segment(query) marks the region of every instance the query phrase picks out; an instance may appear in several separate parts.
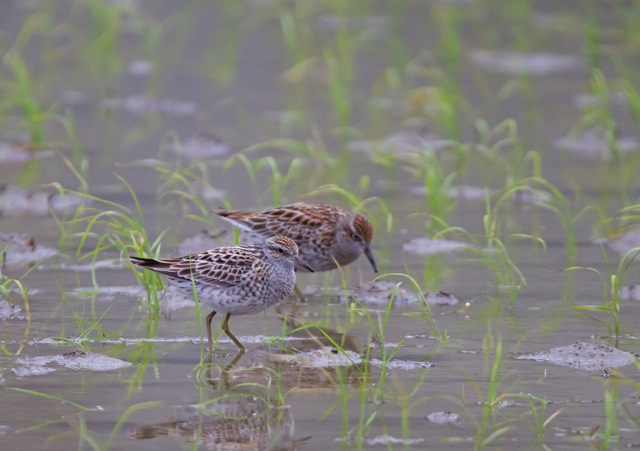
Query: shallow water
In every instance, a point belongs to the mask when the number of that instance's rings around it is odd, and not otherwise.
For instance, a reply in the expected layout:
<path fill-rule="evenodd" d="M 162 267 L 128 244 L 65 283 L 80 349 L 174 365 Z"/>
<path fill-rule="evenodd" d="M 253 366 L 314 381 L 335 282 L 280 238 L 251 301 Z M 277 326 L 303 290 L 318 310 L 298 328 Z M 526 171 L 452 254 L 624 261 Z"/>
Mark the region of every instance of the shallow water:
<path fill-rule="evenodd" d="M 26 121 L 25 102 L 7 94 L 20 92 L 15 70 L 2 73 L 8 106 L 0 110 L 0 142 L 29 142 L 40 154 L 35 160 L 13 159 L 0 163 L 0 209 L 0 245 L 8 244 L 2 276 L 18 279 L 25 288 L 8 280 L 6 297 L 22 311 L 0 321 L 2 405 L 0 440 L 3 449 L 74 448 L 167 449 L 240 445 L 261 449 L 412 448 L 467 449 L 474 447 L 584 449 L 585 445 L 622 447 L 639 445 L 638 370 L 634 365 L 591 371 L 514 358 L 580 342 L 606 344 L 638 354 L 639 303 L 623 300 L 616 340 L 613 313 L 578 311 L 575 306 L 602 305 L 608 300 L 608 263 L 623 285 L 635 283 L 636 266 L 617 271 L 625 249 L 601 247 L 590 239 L 621 225 L 619 233 L 631 232 L 634 220 L 606 222 L 638 198 L 638 149 L 615 149 L 611 121 L 622 134 L 637 134 L 639 124 L 617 91 L 637 80 L 637 32 L 625 26 L 639 13 L 626 5 L 518 2 L 506 9 L 498 1 L 358 3 L 345 10 L 340 2 L 248 2 L 226 7 L 198 0 L 180 8 L 170 1 L 15 2 L 0 3 L 3 51 L 21 55 L 31 73 L 30 89 L 38 106 L 54 115 Z M 97 246 L 140 236 L 98 226 L 82 241 L 88 214 L 112 210 L 137 218 L 133 197 L 116 174 L 132 185 L 150 241 L 162 234 L 160 255 L 170 255 L 183 242 L 229 244 L 235 236 L 206 212 L 225 203 L 244 210 L 297 201 L 331 202 L 349 208 L 349 198 L 319 187 L 333 183 L 360 200 L 376 196 L 362 208 L 374 224 L 374 253 L 385 282 L 403 282 L 389 309 L 390 286 L 369 284 L 375 275 L 364 257 L 339 274 L 300 274 L 298 283 L 307 298 L 261 314 L 231 318 L 231 329 L 250 350 L 241 355 L 223 333 L 213 354 L 206 352 L 201 317 L 190 298 L 167 291 L 154 312 L 140 283 L 115 247 L 81 258 Z M 487 239 L 485 194 L 497 206 L 495 235 L 507 249 Z M 444 290 L 459 299 L 457 305 L 428 305 L 422 294 Z M 79 197 L 64 197 L 53 183 L 95 196 L 77 211 Z M 612 93 L 598 91 L 588 82 L 597 64 Z M 514 142 L 495 146 L 509 135 L 507 128 L 488 132 L 509 118 L 518 127 Z M 587 29 L 601 37 L 599 60 L 584 54 L 590 40 Z M 583 103 L 586 94 L 615 99 L 599 111 Z M 236 154 L 257 165 L 254 177 Z M 460 230 L 442 234 L 445 223 Z M 559 188 L 555 194 L 540 178 Z"/>

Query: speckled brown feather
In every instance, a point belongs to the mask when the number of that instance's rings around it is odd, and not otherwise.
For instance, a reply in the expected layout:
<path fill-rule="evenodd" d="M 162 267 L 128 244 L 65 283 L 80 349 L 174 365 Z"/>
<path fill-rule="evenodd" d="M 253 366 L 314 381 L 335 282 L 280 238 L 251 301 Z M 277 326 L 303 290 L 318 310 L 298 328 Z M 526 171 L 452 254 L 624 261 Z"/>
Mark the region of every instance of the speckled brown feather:
<path fill-rule="evenodd" d="M 152 259 L 137 257 L 130 257 L 132 263 L 168 277 L 171 283 L 181 289 L 190 292 L 195 288 L 199 301 L 213 309 L 206 318 L 208 345 L 213 346 L 211 327 L 211 321 L 217 312 L 225 313 L 221 328 L 240 349 L 245 348 L 229 329 L 229 318 L 233 315 L 240 315 L 260 312 L 283 300 L 293 292 L 296 277 L 293 265 L 299 265 L 310 271 L 314 269 L 298 257 L 298 247 L 292 239 L 281 236 L 274 236 L 254 244 L 216 248 L 205 252 L 176 258 Z"/>
<path fill-rule="evenodd" d="M 366 217 L 360 214 L 356 214 L 353 223 L 356 230 L 360 236 L 362 236 L 365 242 L 370 243 L 372 239 L 373 235 L 373 229 L 371 224 Z"/>
<path fill-rule="evenodd" d="M 326 271 L 336 268 L 336 262 L 340 265 L 345 265 L 354 261 L 364 251 L 376 271 L 377 269 L 369 247 L 373 232 L 371 224 L 365 216 L 330 205 L 297 203 L 260 212 L 246 212 L 234 210 L 216 210 L 216 214 L 236 225 L 246 234 L 255 241 L 276 235 L 286 236 L 294 240 L 298 245 L 301 258 L 306 261 L 317 271 Z M 361 242 L 357 242 L 352 236 L 354 230 Z"/>
<path fill-rule="evenodd" d="M 137 265 L 151 270 L 170 278 L 191 281 L 192 275 L 196 282 L 214 287 L 230 287 L 240 284 L 254 265 L 258 265 L 264 254 L 258 245 L 246 245 L 233 247 L 223 247 L 192 255 L 174 258 L 167 258 L 155 260 L 136 257 L 131 257 L 132 262 Z"/>
<path fill-rule="evenodd" d="M 245 212 L 233 210 L 216 210 L 216 214 L 237 224 L 246 232 L 257 237 L 265 238 L 276 235 L 286 236 L 299 243 L 309 239 L 310 235 L 315 235 L 325 230 L 329 233 L 336 233 L 332 227 L 337 221 L 342 212 L 334 206 L 299 203 L 285 206 L 257 213 Z"/>

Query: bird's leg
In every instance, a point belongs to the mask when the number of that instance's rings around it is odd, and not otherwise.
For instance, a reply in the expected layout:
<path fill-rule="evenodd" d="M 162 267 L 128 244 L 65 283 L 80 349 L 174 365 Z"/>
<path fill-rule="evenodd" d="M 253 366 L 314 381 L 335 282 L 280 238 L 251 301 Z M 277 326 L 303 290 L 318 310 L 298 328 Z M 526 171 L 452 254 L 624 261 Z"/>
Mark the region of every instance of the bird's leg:
<path fill-rule="evenodd" d="M 228 365 L 224 368 L 224 372 L 227 372 L 231 370 L 238 362 L 244 354 L 246 352 L 246 348 L 242 347 L 244 348 L 238 349 L 238 353 Z"/>
<path fill-rule="evenodd" d="M 304 295 L 297 285 L 294 285 L 294 289 L 296 294 L 299 298 L 301 302 L 301 303 L 305 303 L 305 299 Z"/>
<path fill-rule="evenodd" d="M 214 350 L 213 349 L 213 342 L 211 328 L 211 324 L 213 317 L 217 314 L 215 313 L 217 312 L 213 311 L 212 312 L 208 314 L 206 318 L 206 322 L 208 341 L 210 351 Z"/>
<path fill-rule="evenodd" d="M 232 340 L 237 346 L 239 348 L 243 350 L 246 349 L 239 341 L 231 332 L 229 328 L 229 321 L 231 314 L 227 313 L 222 323 L 222 329 Z"/>

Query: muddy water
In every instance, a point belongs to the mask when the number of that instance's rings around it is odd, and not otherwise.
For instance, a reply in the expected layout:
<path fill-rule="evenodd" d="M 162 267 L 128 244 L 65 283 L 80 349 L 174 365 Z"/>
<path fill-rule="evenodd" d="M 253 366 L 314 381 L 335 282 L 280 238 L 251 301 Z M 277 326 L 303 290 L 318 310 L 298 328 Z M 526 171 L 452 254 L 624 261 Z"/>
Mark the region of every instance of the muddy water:
<path fill-rule="evenodd" d="M 21 310 L 2 322 L 0 442 L 3 449 L 102 447 L 137 449 L 213 448 L 234 442 L 253 448 L 314 449 L 397 447 L 468 449 L 501 430 L 491 444 L 507 448 L 538 446 L 582 450 L 589 439 L 602 443 L 607 421 L 604 399 L 613 397 L 622 447 L 638 443 L 637 369 L 632 365 L 592 372 L 512 357 L 581 342 L 615 343 L 607 327 L 612 317 L 594 313 L 600 321 L 575 314 L 575 306 L 604 304 L 603 280 L 591 271 L 563 271 L 574 263 L 607 272 L 601 248 L 588 241 L 599 223 L 595 213 L 576 223 L 576 261 L 568 260 L 565 245 L 571 237 L 550 210 L 522 201 L 502 210 L 502 235 L 512 261 L 526 278 L 527 285 L 519 291 L 490 256 L 483 230 L 484 199 L 458 199 L 447 221 L 474 234 L 476 241 L 458 234 L 444 237 L 474 247 L 446 253 L 418 254 L 404 244 L 428 235 L 425 223 L 434 204 L 411 193 L 424 184 L 414 162 L 387 168 L 365 152 L 350 151 L 330 100 L 331 74 L 323 57 L 336 50 L 335 35 L 348 36 L 357 62 L 349 99 L 353 140 L 379 141 L 416 123 L 441 137 L 472 145 L 483 141 L 473 129 L 469 110 L 492 127 L 509 117 L 517 121 L 521 147 L 541 152 L 542 175 L 572 200 L 573 215 L 586 205 L 598 205 L 609 215 L 634 198 L 638 181 L 624 181 L 622 167 L 560 150 L 556 144 L 581 120 L 575 96 L 586 94 L 588 73 L 582 47 L 588 10 L 554 4 L 506 11 L 491 2 L 445 3 L 406 2 L 393 9 L 362 3 L 343 24 L 328 5 L 297 6 L 298 51 L 286 52 L 281 27 L 289 24 L 291 5 L 253 1 L 234 10 L 197 2 L 178 10 L 172 2 L 93 2 L 93 23 L 88 8 L 69 2 L 0 4 L 4 51 L 27 21 L 45 17 L 60 26 L 48 41 L 33 41 L 22 53 L 33 74 L 32 87 L 42 105 L 73 114 L 80 152 L 74 155 L 66 130 L 55 120 L 47 124 L 47 147 L 54 151 L 29 162 L 2 162 L 0 180 L 20 195 L 1 199 L 0 232 L 27 234 L 26 252 L 53 248 L 59 255 L 12 260 L 9 248 L 3 273 L 29 287 L 28 307 L 14 290 L 8 296 Z M 298 281 L 309 299 L 295 308 L 296 321 L 287 323 L 273 309 L 263 314 L 231 319 L 232 331 L 250 350 L 242 356 L 223 335 L 210 358 L 204 349 L 197 314 L 189 300 L 169 293 L 160 314 L 149 313 L 144 290 L 113 249 L 100 253 L 97 264 L 76 256 L 80 227 L 69 222 L 73 211 L 47 204 L 57 190 L 45 184 L 56 182 L 71 190 L 81 185 L 56 152 L 69 156 L 78 167 L 84 157 L 90 194 L 135 209 L 130 195 L 115 173 L 130 183 L 140 201 L 146 229 L 153 240 L 165 230 L 161 254 L 169 254 L 184 240 L 207 228 L 223 227 L 175 194 L 158 195 L 184 186 L 170 184 L 153 166 L 175 171 L 203 158 L 213 193 L 205 202 L 210 209 L 227 201 L 237 208 L 267 207 L 276 199 L 326 201 L 348 206 L 338 195 L 303 197 L 319 186 L 334 182 L 362 197 L 379 196 L 391 209 L 394 221 L 388 230 L 383 210 L 373 201 L 366 212 L 375 223 L 374 247 L 381 273 L 409 272 L 426 291 L 447 290 L 460 301 L 454 306 L 431 306 L 431 317 L 446 340 L 437 340 L 406 279 L 388 277 L 408 291 L 392 305 L 383 335 L 387 295 L 373 292 L 362 304 L 347 305 L 344 294 L 322 295 L 319 289 L 343 286 L 338 275 L 302 275 Z M 318 139 L 340 163 L 332 168 L 316 159 L 304 159 L 302 174 L 277 197 L 270 189 L 268 169 L 259 170 L 255 188 L 241 163 L 223 168 L 227 155 L 273 138 Z M 503 167 L 517 151 L 508 146 L 495 161 L 471 151 L 460 165 L 456 184 L 503 190 L 516 169 Z M 450 133 L 437 114 L 428 121 L 414 109 L 439 107 L 439 97 L 420 97 L 424 86 L 446 86 L 459 94 L 460 136 Z M 455 76 L 426 78 L 416 66 L 444 67 L 453 59 L 444 24 L 459 21 L 460 54 Z M 618 348 L 637 353 L 638 304 L 623 302 Z M 2 137 L 11 142 L 26 140 L 19 109 L 3 112 Z M 412 72 L 407 81 L 371 99 L 386 67 Z M 374 278 L 367 260 L 361 259 L 346 270 L 347 284 L 351 289 Z M 622 28 L 623 4 L 614 12 L 591 10 L 603 32 Z M 492 368 L 502 346 L 496 404 L 488 415 L 484 409 Z M 170 143 L 204 134 L 203 157 L 171 148 Z M 623 106 L 611 107 L 620 131 L 631 132 L 638 128 Z M 318 329 L 288 333 L 305 322 L 316 323 L 346 350 L 336 354 Z M 285 172 L 292 156 L 271 146 L 250 158 L 273 154 Z M 536 57 L 522 61 L 504 52 L 514 50 L 503 42 L 517 41 Z M 526 239 L 507 238 L 514 234 L 540 234 L 546 249 Z M 439 411 L 455 413 L 444 425 L 426 418 Z M 293 63 L 312 64 L 296 85 Z M 380 367 L 381 347 L 387 354 L 400 345 L 388 367 Z M 116 29 L 117 51 L 107 45 L 110 29 L 98 17 Z M 354 188 L 362 175 L 370 175 L 369 189 L 363 193 Z M 446 174 L 457 168 L 453 157 L 442 156 Z M 616 78 L 610 59 L 602 58 L 604 73 Z M 87 207 L 105 211 L 114 207 L 95 201 Z M 185 176 L 194 183 L 202 173 L 197 168 Z M 627 169 L 638 163 L 633 151 L 625 162 Z M 508 83 L 521 89 L 508 97 L 504 92 Z M 82 252 L 91 252 L 96 241 L 91 237 Z M 233 239 L 229 233 L 216 240 L 225 245 Z M 512 74 L 524 64 L 529 75 Z M 635 283 L 633 267 L 624 283 Z M 615 268 L 619 255 L 608 253 Z M 34 190 L 21 195 L 16 186 Z M 163 33 L 155 46 L 152 36 Z"/>

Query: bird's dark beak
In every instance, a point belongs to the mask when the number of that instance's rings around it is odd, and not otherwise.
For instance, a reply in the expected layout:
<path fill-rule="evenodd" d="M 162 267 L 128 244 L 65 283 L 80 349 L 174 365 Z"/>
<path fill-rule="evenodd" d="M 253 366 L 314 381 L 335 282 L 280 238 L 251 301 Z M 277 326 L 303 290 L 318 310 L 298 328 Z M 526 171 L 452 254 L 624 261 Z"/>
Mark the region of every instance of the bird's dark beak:
<path fill-rule="evenodd" d="M 304 268 L 311 272 L 315 272 L 313 268 L 296 256 L 296 257 L 293 258 L 294 264 L 295 264 Z"/>
<path fill-rule="evenodd" d="M 364 250 L 364 252 L 367 258 L 371 264 L 373 268 L 376 273 L 378 272 L 377 266 L 373 255 L 369 247 L 367 246 Z"/>

